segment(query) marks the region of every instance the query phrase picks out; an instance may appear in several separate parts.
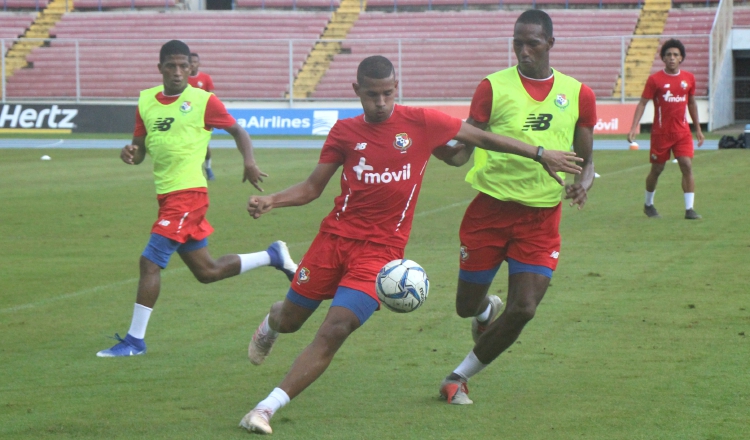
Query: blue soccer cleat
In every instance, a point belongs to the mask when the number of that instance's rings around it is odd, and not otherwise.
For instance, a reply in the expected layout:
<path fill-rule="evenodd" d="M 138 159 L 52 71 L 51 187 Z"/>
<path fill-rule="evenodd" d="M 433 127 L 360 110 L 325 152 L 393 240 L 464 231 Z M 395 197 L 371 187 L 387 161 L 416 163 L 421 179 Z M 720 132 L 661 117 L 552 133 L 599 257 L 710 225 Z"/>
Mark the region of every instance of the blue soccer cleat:
<path fill-rule="evenodd" d="M 141 355 L 146 353 L 146 345 L 144 340 L 133 337 L 128 333 L 125 338 L 121 338 L 119 334 L 115 334 L 115 339 L 119 341 L 116 345 L 108 349 L 97 352 L 97 357 L 117 357 Z"/>
<path fill-rule="evenodd" d="M 215 176 L 212 170 L 213 169 L 206 167 L 208 168 L 205 168 L 207 180 L 212 181 L 216 180 L 215 179 Z"/>
<path fill-rule="evenodd" d="M 292 259 L 289 253 L 286 243 L 282 241 L 276 241 L 269 246 L 267 250 L 271 260 L 271 266 L 283 272 L 291 282 L 292 281 L 298 266 Z"/>

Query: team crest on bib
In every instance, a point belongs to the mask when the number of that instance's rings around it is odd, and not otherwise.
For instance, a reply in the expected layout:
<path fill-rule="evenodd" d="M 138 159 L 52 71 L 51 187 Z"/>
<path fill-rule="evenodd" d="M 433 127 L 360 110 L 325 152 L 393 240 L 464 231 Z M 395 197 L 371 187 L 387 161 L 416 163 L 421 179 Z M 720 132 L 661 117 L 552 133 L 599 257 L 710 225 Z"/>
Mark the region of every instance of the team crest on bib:
<path fill-rule="evenodd" d="M 396 149 L 400 150 L 404 154 L 408 148 L 412 145 L 412 140 L 409 138 L 407 133 L 400 133 L 395 136 L 395 139 L 393 145 Z"/>
<path fill-rule="evenodd" d="M 568 107 L 569 103 L 567 99 L 565 94 L 558 94 L 554 102 L 556 106 L 562 110 L 566 109 Z"/>
<path fill-rule="evenodd" d="M 192 109 L 191 103 L 188 101 L 184 101 L 181 106 L 179 110 L 183 113 L 188 113 L 193 110 Z"/>
<path fill-rule="evenodd" d="M 682 80 L 680 84 L 681 88 L 684 90 L 688 88 L 688 85 L 687 81 L 683 80 Z"/>
<path fill-rule="evenodd" d="M 310 279 L 310 272 L 308 268 L 303 267 L 299 269 L 299 270 L 297 282 L 298 284 L 302 284 L 308 282 Z"/>

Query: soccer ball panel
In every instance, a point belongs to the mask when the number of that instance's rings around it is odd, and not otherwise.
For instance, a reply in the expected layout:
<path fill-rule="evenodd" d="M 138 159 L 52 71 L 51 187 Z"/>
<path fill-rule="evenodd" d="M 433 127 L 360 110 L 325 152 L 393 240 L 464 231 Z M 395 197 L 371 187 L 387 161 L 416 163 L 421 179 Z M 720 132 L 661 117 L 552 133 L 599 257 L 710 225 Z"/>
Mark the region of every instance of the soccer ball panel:
<path fill-rule="evenodd" d="M 429 291 L 429 281 L 423 268 L 416 262 L 406 259 L 389 261 L 380 271 L 376 279 L 376 290 L 378 297 L 383 305 L 390 310 L 400 313 L 407 313 L 417 309 L 424 303 Z"/>

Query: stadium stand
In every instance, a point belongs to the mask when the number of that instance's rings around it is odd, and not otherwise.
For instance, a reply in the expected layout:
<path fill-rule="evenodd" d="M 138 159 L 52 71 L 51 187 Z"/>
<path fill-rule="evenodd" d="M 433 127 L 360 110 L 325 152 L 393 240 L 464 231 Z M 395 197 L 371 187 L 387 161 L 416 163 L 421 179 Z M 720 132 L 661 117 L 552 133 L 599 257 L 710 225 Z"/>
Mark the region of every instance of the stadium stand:
<path fill-rule="evenodd" d="M 396 14 L 381 12 L 367 12 L 361 15 L 344 43 L 344 51 L 335 56 L 330 68 L 313 94 L 313 98 L 338 98 L 351 96 L 350 84 L 358 63 L 363 56 L 379 53 L 392 59 L 400 72 L 402 97 L 417 99 L 470 98 L 480 80 L 486 75 L 515 63 L 510 42 L 514 22 L 518 15 L 517 11 L 464 11 L 403 12 Z M 556 45 L 551 54 L 552 65 L 561 72 L 572 75 L 588 85 L 600 96 L 609 97 L 618 74 L 621 56 L 621 36 L 631 36 L 639 15 L 637 10 L 559 10 L 548 10 L 555 24 Z M 401 38 L 401 65 L 398 66 L 398 41 L 382 39 L 386 35 L 390 38 Z M 451 38 L 477 39 L 470 43 L 451 41 Z"/>
<path fill-rule="evenodd" d="M 176 0 L 72 0 L 75 9 L 79 10 L 96 9 L 100 11 L 109 9 L 126 8 L 134 9 L 139 8 L 161 8 L 168 9 L 176 5 Z"/>
<path fill-rule="evenodd" d="M 0 38 L 7 39 L 15 39 L 23 34 L 33 21 L 37 14 L 29 12 L 0 12 Z"/>
<path fill-rule="evenodd" d="M 299 69 L 314 41 L 323 30 L 330 14 L 319 12 L 263 12 L 235 11 L 169 12 L 159 13 L 149 12 L 77 12 L 66 14 L 50 33 L 54 38 L 47 46 L 36 49 L 27 57 L 34 67 L 20 70 L 7 80 L 7 95 L 27 97 L 76 97 L 76 38 L 78 46 L 81 97 L 108 98 L 136 98 L 139 90 L 161 83 L 157 67 L 159 46 L 168 39 L 182 39 L 201 55 L 203 70 L 212 75 L 218 96 L 230 99 L 282 99 L 289 82 L 289 39 L 297 39 L 293 46 L 293 59 L 295 71 Z"/>
<path fill-rule="evenodd" d="M 236 0 L 235 5 L 238 8 L 280 9 L 303 10 L 309 10 L 324 9 L 333 10 L 340 5 L 340 0 Z"/>
<path fill-rule="evenodd" d="M 37 11 L 42 9 L 46 7 L 50 0 L 0 0 L 2 3 L 3 11 L 7 11 L 9 9 L 14 9 L 27 10 L 32 9 Z"/>
<path fill-rule="evenodd" d="M 391 11 L 423 9 L 454 9 L 458 8 L 469 9 L 508 9 L 526 6 L 533 8 L 543 8 L 548 7 L 561 8 L 577 7 L 581 5 L 602 8 L 606 6 L 614 5 L 633 8 L 632 7 L 641 5 L 644 0 L 367 0 L 367 11 Z"/>
<path fill-rule="evenodd" d="M 733 9 L 733 17 L 734 27 L 750 27 L 750 6 L 746 5 L 740 6 L 735 5 Z"/>
<path fill-rule="evenodd" d="M 696 96 L 704 96 L 708 95 L 709 65 L 709 36 L 716 11 L 716 8 L 693 8 L 687 9 L 673 8 L 669 12 L 662 36 L 660 40 L 662 44 L 670 38 L 677 38 L 685 45 L 686 56 L 681 67 L 694 74 L 696 81 Z M 654 73 L 665 68 L 657 50 L 650 72 Z"/>

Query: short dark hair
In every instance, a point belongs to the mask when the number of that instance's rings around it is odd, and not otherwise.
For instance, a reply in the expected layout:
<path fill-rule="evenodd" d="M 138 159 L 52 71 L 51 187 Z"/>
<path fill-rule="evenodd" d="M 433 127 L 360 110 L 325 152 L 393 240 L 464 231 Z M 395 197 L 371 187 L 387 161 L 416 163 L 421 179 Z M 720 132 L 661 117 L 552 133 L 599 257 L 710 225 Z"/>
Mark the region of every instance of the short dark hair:
<path fill-rule="evenodd" d="M 365 58 L 359 65 L 357 71 L 357 81 L 360 85 L 363 82 L 365 77 L 373 79 L 383 79 L 388 78 L 392 75 L 395 75 L 395 69 L 390 60 L 385 57 L 378 55 Z"/>
<path fill-rule="evenodd" d="M 681 56 L 684 61 L 686 54 L 684 45 L 679 40 L 675 39 L 668 40 L 662 45 L 660 53 L 660 57 L 663 59 L 666 54 L 667 50 L 671 48 L 677 48 L 680 52 Z"/>
<path fill-rule="evenodd" d="M 161 47 L 160 54 L 160 63 L 164 63 L 169 56 L 174 55 L 184 55 L 189 58 L 191 54 L 189 47 L 183 42 L 178 40 L 170 40 Z"/>
<path fill-rule="evenodd" d="M 194 52 L 191 52 L 190 55 L 191 59 L 193 57 L 198 57 L 198 58 L 200 57 L 198 53 Z"/>
<path fill-rule="evenodd" d="M 553 25 L 550 16 L 542 10 L 533 9 L 524 11 L 517 19 L 515 23 L 532 24 L 541 25 L 544 34 L 548 37 L 553 37 Z"/>

